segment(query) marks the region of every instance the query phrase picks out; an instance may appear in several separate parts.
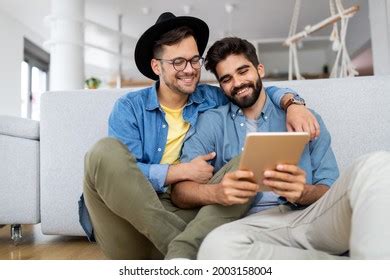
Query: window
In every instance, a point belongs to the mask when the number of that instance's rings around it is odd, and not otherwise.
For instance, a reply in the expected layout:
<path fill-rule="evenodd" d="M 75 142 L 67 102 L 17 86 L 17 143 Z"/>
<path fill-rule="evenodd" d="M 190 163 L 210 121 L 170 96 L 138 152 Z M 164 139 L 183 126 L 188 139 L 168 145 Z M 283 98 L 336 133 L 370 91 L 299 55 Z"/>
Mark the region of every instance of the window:
<path fill-rule="evenodd" d="M 24 60 L 21 64 L 21 116 L 25 118 L 30 118 L 36 120 L 40 120 L 40 98 L 42 93 L 48 90 L 49 74 L 49 66 L 50 58 L 49 54 L 28 40 L 24 38 Z"/>

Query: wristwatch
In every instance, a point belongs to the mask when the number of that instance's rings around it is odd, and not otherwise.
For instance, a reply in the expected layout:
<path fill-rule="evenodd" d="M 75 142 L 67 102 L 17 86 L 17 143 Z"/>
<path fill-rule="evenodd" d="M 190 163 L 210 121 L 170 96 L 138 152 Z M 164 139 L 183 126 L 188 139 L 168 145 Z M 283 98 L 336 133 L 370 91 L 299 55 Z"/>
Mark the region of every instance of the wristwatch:
<path fill-rule="evenodd" d="M 288 107 L 293 104 L 297 105 L 301 105 L 305 106 L 306 104 L 305 105 L 305 100 L 303 98 L 297 97 L 291 97 L 293 98 L 289 99 L 285 105 L 285 111 L 287 111 Z"/>

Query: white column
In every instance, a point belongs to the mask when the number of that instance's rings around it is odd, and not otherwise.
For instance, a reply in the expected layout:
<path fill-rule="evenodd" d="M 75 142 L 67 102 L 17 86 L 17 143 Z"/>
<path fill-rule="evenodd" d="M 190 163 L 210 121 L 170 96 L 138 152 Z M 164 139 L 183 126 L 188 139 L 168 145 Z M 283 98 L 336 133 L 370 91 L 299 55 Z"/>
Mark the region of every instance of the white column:
<path fill-rule="evenodd" d="M 65 90 L 80 89 L 84 88 L 84 23 L 84 10 L 85 0 L 51 0 L 50 30 L 51 34 L 51 38 L 49 42 L 50 46 L 50 90 Z"/>
<path fill-rule="evenodd" d="M 373 55 L 374 73 L 376 75 L 390 75 L 390 0 L 369 0 L 369 15 L 371 31 L 371 38 Z"/>

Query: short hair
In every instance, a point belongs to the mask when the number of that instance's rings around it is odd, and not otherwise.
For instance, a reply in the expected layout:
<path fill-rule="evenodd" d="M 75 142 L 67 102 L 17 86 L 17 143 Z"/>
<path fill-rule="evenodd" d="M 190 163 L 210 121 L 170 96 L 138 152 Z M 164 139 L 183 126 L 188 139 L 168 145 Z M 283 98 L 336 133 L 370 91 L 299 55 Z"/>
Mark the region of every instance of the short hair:
<path fill-rule="evenodd" d="M 219 62 L 223 60 L 228 56 L 233 54 L 238 55 L 242 54 L 256 67 L 260 64 L 257 56 L 255 47 L 247 40 L 235 37 L 227 37 L 215 42 L 209 49 L 206 56 L 205 61 L 205 68 L 210 71 L 218 78 L 216 71 L 216 67 Z"/>
<path fill-rule="evenodd" d="M 182 40 L 191 36 L 196 40 L 195 34 L 193 30 L 187 26 L 182 26 L 177 28 L 176 28 L 165 33 L 160 36 L 158 40 L 154 42 L 153 49 L 153 56 L 156 57 L 160 56 L 164 45 L 170 46 L 182 41 Z"/>

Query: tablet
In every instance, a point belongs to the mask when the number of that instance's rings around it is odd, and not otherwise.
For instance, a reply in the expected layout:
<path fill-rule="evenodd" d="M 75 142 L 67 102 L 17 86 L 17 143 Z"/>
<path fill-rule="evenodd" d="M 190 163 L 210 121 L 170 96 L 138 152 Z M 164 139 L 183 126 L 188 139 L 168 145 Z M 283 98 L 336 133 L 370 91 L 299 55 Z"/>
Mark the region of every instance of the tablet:
<path fill-rule="evenodd" d="M 254 173 L 256 182 L 260 185 L 260 191 L 271 191 L 271 189 L 263 185 L 262 182 L 264 177 L 263 174 L 265 170 L 275 170 L 278 163 L 279 164 L 292 164 L 296 165 L 299 163 L 301 155 L 305 146 L 310 139 L 309 134 L 304 132 L 257 132 L 253 133 L 248 133 L 246 137 L 244 148 L 241 157 L 239 167 L 240 170 L 249 170 Z"/>

